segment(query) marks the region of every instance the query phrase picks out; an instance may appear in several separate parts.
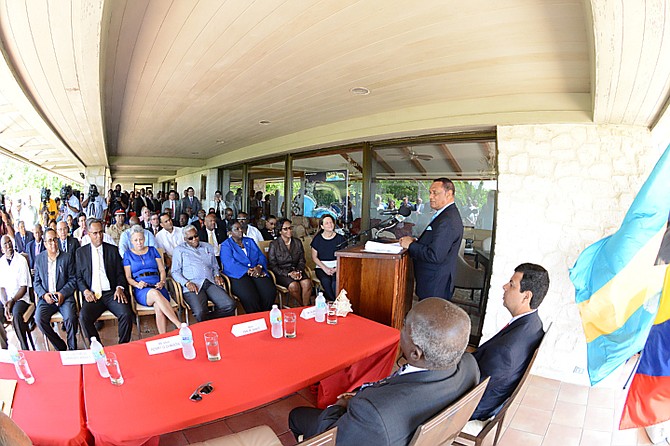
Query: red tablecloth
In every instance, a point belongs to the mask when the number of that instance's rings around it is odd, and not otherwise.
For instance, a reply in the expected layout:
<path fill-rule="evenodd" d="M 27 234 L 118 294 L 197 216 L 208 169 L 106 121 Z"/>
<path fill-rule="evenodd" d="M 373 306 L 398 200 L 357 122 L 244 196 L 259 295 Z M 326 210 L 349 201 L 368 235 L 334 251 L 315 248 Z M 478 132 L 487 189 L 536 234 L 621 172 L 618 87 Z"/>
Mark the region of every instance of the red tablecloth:
<path fill-rule="evenodd" d="M 352 315 L 340 319 L 338 324 L 332 326 L 298 318 L 297 339 L 272 339 L 269 330 L 237 338 L 230 333 L 232 324 L 262 317 L 263 313 L 214 320 L 192 325 L 198 357 L 192 361 L 185 360 L 180 350 L 152 356 L 148 355 L 144 340 L 105 348 L 117 354 L 125 381 L 119 388 L 99 376 L 94 365 L 83 365 L 85 403 L 89 430 L 95 435 L 96 445 L 136 445 L 156 441 L 155 436 L 238 413 L 272 401 L 321 380 L 326 388 L 320 392 L 322 401 L 336 397 L 340 391 L 355 387 L 365 381 L 377 380 L 389 374 L 396 355 L 399 334 L 398 330 Z M 218 331 L 221 350 L 221 362 L 208 362 L 202 334 L 212 330 Z M 196 404 L 187 398 L 201 384 L 211 380 L 215 390 Z M 266 321 L 269 327 L 268 313 L 264 313 Z"/>
<path fill-rule="evenodd" d="M 59 354 L 55 352 L 42 352 L 26 351 L 25 354 L 36 380 L 34 384 L 28 385 L 22 380 L 18 380 L 13 406 L 12 418 L 29 436 L 36 445 L 63 445 L 76 446 L 92 444 L 92 438 L 86 427 L 81 389 L 81 366 L 62 366 Z M 13 364 L 0 363 L 0 379 L 18 379 Z"/>

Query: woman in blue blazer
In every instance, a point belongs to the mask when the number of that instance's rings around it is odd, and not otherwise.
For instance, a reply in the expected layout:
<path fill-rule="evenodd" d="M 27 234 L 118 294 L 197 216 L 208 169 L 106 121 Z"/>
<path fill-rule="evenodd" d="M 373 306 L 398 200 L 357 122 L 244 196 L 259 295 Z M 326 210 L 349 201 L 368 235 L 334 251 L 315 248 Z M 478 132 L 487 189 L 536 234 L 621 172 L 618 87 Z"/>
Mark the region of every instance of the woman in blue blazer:
<path fill-rule="evenodd" d="M 246 313 L 269 311 L 274 303 L 276 294 L 274 283 L 267 273 L 267 260 L 253 239 L 243 236 L 242 228 L 238 222 L 234 222 L 230 229 L 230 237 L 223 242 L 220 247 L 220 258 L 224 274 L 229 277 L 231 284 L 231 292 L 239 298 L 244 308 Z"/>

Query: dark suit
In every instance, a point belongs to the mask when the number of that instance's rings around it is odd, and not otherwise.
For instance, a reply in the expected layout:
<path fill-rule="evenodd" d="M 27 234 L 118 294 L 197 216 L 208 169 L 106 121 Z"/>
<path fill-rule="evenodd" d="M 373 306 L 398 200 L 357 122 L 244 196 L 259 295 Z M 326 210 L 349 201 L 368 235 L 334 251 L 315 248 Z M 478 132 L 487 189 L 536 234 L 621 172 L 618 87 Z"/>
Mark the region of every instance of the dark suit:
<path fill-rule="evenodd" d="M 16 252 L 23 253 L 27 252 L 26 248 L 28 243 L 34 240 L 34 236 L 32 232 L 28 231 L 27 230 L 25 236 L 23 236 L 17 231 L 15 234 L 15 244 Z"/>
<path fill-rule="evenodd" d="M 414 273 L 416 284 L 416 293 L 420 300 L 429 297 L 440 297 L 450 300 L 454 290 L 454 278 L 459 247 L 463 234 L 463 226 L 461 217 L 454 203 L 452 203 L 441 212 L 426 228 L 417 241 L 411 244 L 408 249 L 410 257 L 414 260 Z"/>
<path fill-rule="evenodd" d="M 146 206 L 149 209 L 149 211 L 153 213 L 155 211 L 154 204 L 149 198 L 145 196 L 144 198 L 146 201 L 146 205 L 144 201 L 141 196 L 137 196 L 134 200 L 133 204 L 133 208 L 138 215 L 141 213 L 141 209 Z"/>
<path fill-rule="evenodd" d="M 72 236 L 68 236 L 66 240 L 66 250 L 63 250 L 63 246 L 62 241 L 59 237 L 57 240 L 58 240 L 58 246 L 60 251 L 63 252 L 67 252 L 73 255 L 79 249 L 80 245 L 79 241 L 74 237 Z"/>
<path fill-rule="evenodd" d="M 218 227 L 214 229 L 214 233 L 216 237 L 218 246 L 227 238 L 227 234 Z M 203 224 L 203 226 L 198 232 L 199 238 L 201 242 L 205 243 L 209 243 L 208 235 L 206 229 Z M 218 256 L 219 253 L 219 248 L 217 245 L 216 250 Z"/>
<path fill-rule="evenodd" d="M 56 262 L 56 291 L 62 293 L 65 299 L 61 305 L 47 303 L 44 297 L 49 291 L 48 253 L 44 251 L 37 256 L 35 263 L 34 292 L 37 300 L 36 317 L 37 324 L 40 329 L 50 341 L 56 350 L 63 351 L 67 349 L 77 350 L 76 337 L 78 323 L 74 293 L 77 284 L 75 264 L 73 255 L 69 253 L 59 253 Z M 50 323 L 51 316 L 58 311 L 62 314 L 67 334 L 67 345 L 53 329 Z"/>
<path fill-rule="evenodd" d="M 128 303 L 120 303 L 114 299 L 114 294 L 118 286 L 127 289 L 127 284 L 121 258 L 117 246 L 102 242 L 105 271 L 110 285 L 110 290 L 102 292 L 102 297 L 94 302 L 89 302 L 83 299 L 80 315 L 80 320 L 85 335 L 89 338 L 93 336 L 100 340 L 99 335 L 95 327 L 95 321 L 108 308 L 118 319 L 119 344 L 129 342 L 132 334 L 133 313 Z M 77 285 L 82 294 L 85 290 L 91 290 L 92 278 L 92 245 L 88 244 L 76 251 Z"/>
<path fill-rule="evenodd" d="M 409 443 L 417 427 L 448 406 L 474 387 L 479 381 L 479 372 L 475 361 L 471 355 L 466 353 L 457 366 L 444 370 L 433 370 L 410 373 L 398 376 L 393 376 L 360 391 L 350 400 L 346 409 L 338 405 L 333 405 L 322 411 L 312 408 L 302 407 L 293 410 L 289 417 L 289 426 L 295 435 L 302 434 L 307 438 L 337 426 L 337 446 L 355 446 L 364 445 L 387 446 L 405 445 Z"/>
<path fill-rule="evenodd" d="M 192 210 L 192 215 L 197 215 L 197 213 L 201 208 L 202 210 L 202 206 L 198 198 L 194 196 L 192 199 L 189 196 L 182 198 L 181 202 L 181 206 L 182 212 L 185 212 L 187 207 L 190 207 Z"/>
<path fill-rule="evenodd" d="M 471 419 L 484 420 L 490 418 L 512 393 L 521 379 L 529 363 L 534 352 L 539 345 L 544 335 L 542 323 L 537 311 L 516 320 L 479 347 L 473 354 L 479 365 L 482 380 L 487 377 L 491 378 L 484 394 Z"/>
<path fill-rule="evenodd" d="M 37 241 L 34 240 L 28 243 L 26 247 L 26 251 L 28 255 L 28 260 L 30 269 L 33 269 L 34 267 L 36 256 L 37 256 L 35 252 L 36 248 L 35 245 Z M 39 253 L 45 252 L 44 240 L 42 239 L 39 243 Z"/>

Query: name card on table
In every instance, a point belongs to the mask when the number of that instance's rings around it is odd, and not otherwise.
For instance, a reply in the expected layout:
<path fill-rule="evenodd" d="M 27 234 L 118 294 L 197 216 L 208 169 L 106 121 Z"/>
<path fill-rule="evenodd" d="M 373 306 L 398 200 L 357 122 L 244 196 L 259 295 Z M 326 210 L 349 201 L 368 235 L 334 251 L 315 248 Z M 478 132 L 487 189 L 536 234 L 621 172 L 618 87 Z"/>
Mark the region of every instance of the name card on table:
<path fill-rule="evenodd" d="M 96 363 L 91 350 L 77 350 L 73 351 L 63 351 L 59 352 L 61 360 L 63 366 L 72 365 L 92 364 Z"/>
<path fill-rule="evenodd" d="M 8 350 L 6 349 L 0 349 L 0 363 L 7 363 L 9 364 L 14 362 L 12 360 Z"/>
<path fill-rule="evenodd" d="M 180 335 L 172 336 L 160 339 L 149 341 L 145 344 L 149 355 L 153 355 L 167 352 L 182 349 L 181 340 Z"/>
<path fill-rule="evenodd" d="M 316 308 L 317 307 L 314 306 L 303 309 L 301 312 L 300 317 L 306 320 L 310 319 L 315 318 L 316 314 Z"/>
<path fill-rule="evenodd" d="M 231 331 L 234 336 L 238 337 L 262 331 L 267 330 L 267 326 L 266 322 L 264 318 L 250 321 L 243 323 L 233 325 Z"/>

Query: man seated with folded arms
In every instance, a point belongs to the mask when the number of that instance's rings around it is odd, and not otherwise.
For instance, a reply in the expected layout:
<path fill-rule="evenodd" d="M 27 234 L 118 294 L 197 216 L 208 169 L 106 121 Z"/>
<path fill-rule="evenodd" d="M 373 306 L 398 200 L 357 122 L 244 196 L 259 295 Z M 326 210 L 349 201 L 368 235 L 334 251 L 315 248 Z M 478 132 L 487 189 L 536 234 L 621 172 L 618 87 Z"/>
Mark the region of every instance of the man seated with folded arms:
<path fill-rule="evenodd" d="M 223 280 L 216 259 L 214 247 L 207 242 L 199 240 L 198 232 L 194 226 L 188 224 L 183 230 L 183 242 L 174 249 L 171 268 L 172 277 L 182 286 L 183 297 L 191 308 L 197 321 L 219 318 L 233 315 L 237 304 L 226 292 L 223 288 Z M 214 310 L 210 312 L 208 308 L 208 300 L 214 304 Z"/>
<path fill-rule="evenodd" d="M 376 445 L 405 445 L 409 443 L 417 427 L 451 404 L 479 383 L 479 372 L 473 356 L 464 352 L 470 335 L 470 319 L 464 311 L 448 301 L 438 298 L 427 298 L 416 304 L 407 315 L 400 337 L 400 349 L 408 363 L 389 377 L 376 383 L 364 384 L 358 392 L 341 394 L 336 403 L 323 410 L 306 407 L 300 407 L 292 410 L 289 416 L 289 427 L 297 438 L 301 435 L 308 439 L 337 425 L 337 446 Z"/>
<path fill-rule="evenodd" d="M 78 323 L 74 293 L 77 288 L 75 261 L 73 254 L 60 252 L 58 248 L 58 238 L 56 232 L 49 228 L 44 235 L 46 251 L 41 253 L 35 261 L 35 269 L 34 288 L 37 301 L 36 318 L 38 326 L 52 344 L 56 350 L 60 351 L 77 349 L 76 335 Z M 52 315 L 60 311 L 62 316 L 67 334 L 67 345 L 53 329 L 50 322 Z"/>
<path fill-rule="evenodd" d="M 487 377 L 491 378 L 483 396 L 471 419 L 476 420 L 487 420 L 497 414 L 501 407 L 517 386 L 526 370 L 533 354 L 539 345 L 544 335 L 543 326 L 537 311 L 547 292 L 549 285 L 549 274 L 542 266 L 530 263 L 524 263 L 516 267 L 509 282 L 504 285 L 503 304 L 513 317 L 503 329 L 477 349 L 473 354 L 480 368 L 482 381 Z M 476 435 L 485 423 L 470 422 L 463 431 Z"/>

